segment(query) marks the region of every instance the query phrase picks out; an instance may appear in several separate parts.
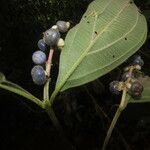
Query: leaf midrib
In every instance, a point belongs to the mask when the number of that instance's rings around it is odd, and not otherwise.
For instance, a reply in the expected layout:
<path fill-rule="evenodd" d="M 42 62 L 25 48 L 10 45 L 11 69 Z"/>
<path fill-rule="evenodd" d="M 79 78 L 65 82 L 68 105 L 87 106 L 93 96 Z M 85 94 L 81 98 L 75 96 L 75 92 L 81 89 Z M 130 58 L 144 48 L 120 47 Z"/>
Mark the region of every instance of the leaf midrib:
<path fill-rule="evenodd" d="M 125 54 L 120 56 L 122 57 L 117 57 L 119 58 L 114 61 L 106 65 L 101 68 L 100 69 L 103 69 L 110 66 L 112 64 L 118 61 L 125 55 L 129 53 L 131 49 L 135 47 L 137 44 L 137 43 L 132 47 L 125 53 L 123 53 Z M 93 73 L 98 71 L 99 69 L 95 69 L 95 70 L 89 73 L 84 76 L 81 76 L 81 78 L 82 78 L 90 74 L 94 74 Z M 143 36 L 144 37 L 146 32 L 142 32 L 144 33 L 141 39 L 139 40 L 138 45 L 141 41 L 142 38 L 143 40 Z M 68 80 L 70 81 L 74 80 L 73 78 L 72 80 Z M 146 31 L 146 30 L 145 29 L 145 31 Z"/>
<path fill-rule="evenodd" d="M 133 31 L 138 22 L 139 18 L 139 14 L 137 11 L 137 18 L 135 23 L 131 29 L 125 34 L 113 42 L 109 44 L 108 45 L 101 48 L 88 53 L 87 55 L 91 55 L 103 50 L 107 48 L 108 48 L 114 44 L 115 44 L 124 38 Z"/>
<path fill-rule="evenodd" d="M 102 14 L 111 3 L 112 1 L 114 1 L 114 0 L 110 0 L 109 3 L 104 7 L 103 11 L 99 13 Z M 79 27 L 75 29 L 74 35 L 73 35 L 73 39 L 74 39 L 78 31 Z M 70 51 L 73 44 L 73 40 L 72 41 L 71 44 L 69 45 L 69 48 L 68 47 L 69 51 L 68 51 L 68 54 Z M 95 17 L 97 18 L 97 15 Z M 93 31 L 93 34 L 94 34 L 94 31 Z M 88 15 L 87 17 L 89 17 Z M 76 27 L 77 27 L 77 24 Z M 96 11 L 94 10 L 94 11 Z M 96 12 L 95 12 L 96 13 Z M 96 20 L 95 21 L 96 21 Z M 78 24 L 79 25 L 79 24 Z"/>

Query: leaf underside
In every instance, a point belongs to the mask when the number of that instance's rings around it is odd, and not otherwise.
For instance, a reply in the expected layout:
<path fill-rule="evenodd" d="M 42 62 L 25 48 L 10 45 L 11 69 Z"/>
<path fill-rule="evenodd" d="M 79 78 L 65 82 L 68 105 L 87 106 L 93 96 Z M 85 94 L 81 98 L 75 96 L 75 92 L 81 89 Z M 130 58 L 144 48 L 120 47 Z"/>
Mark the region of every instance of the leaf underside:
<path fill-rule="evenodd" d="M 60 62 L 59 73 L 56 86 L 57 91 L 63 91 L 69 88 L 81 85 L 94 80 L 99 77 L 109 72 L 122 63 L 139 49 L 145 41 L 147 36 L 147 25 L 145 17 L 141 14 L 135 4 L 130 0 L 94 0 L 89 6 L 87 10 L 83 16 L 79 24 L 78 24 L 68 32 L 65 41 L 65 46 L 61 54 L 60 58 Z"/>

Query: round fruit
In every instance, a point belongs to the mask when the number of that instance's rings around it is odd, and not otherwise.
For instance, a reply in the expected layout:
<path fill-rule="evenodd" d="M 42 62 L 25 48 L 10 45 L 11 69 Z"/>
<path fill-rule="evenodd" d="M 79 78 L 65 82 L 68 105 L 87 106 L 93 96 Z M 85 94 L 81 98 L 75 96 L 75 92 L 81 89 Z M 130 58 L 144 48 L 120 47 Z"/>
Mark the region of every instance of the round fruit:
<path fill-rule="evenodd" d="M 42 66 L 36 65 L 38 66 L 34 66 L 31 71 L 31 75 L 34 83 L 38 85 L 43 85 L 46 81 L 46 77 L 45 72 Z"/>
<path fill-rule="evenodd" d="M 134 81 L 131 86 L 131 87 L 128 92 L 131 96 L 135 98 L 140 97 L 143 91 L 143 89 L 144 89 L 142 84 L 138 81 Z"/>
<path fill-rule="evenodd" d="M 33 53 L 32 58 L 33 62 L 38 65 L 40 65 L 46 62 L 46 54 L 44 52 L 40 51 L 37 51 Z"/>
<path fill-rule="evenodd" d="M 39 43 L 37 44 L 39 49 L 45 51 L 47 47 L 46 44 L 43 39 L 41 39 L 37 42 Z"/>
<path fill-rule="evenodd" d="M 129 72 L 125 72 L 122 76 L 122 81 L 126 81 L 129 77 L 129 75 L 130 77 Z M 134 74 L 132 72 L 131 77 L 132 78 L 134 78 Z"/>
<path fill-rule="evenodd" d="M 109 85 L 109 89 L 112 94 L 114 94 L 119 95 L 118 84 L 119 86 L 119 81 L 112 81 Z"/>
<path fill-rule="evenodd" d="M 144 64 L 144 62 L 142 58 L 140 58 L 142 57 L 137 55 L 135 56 L 134 56 L 132 60 L 133 60 L 131 64 L 134 65 L 138 65 L 143 66 Z"/>
<path fill-rule="evenodd" d="M 56 45 L 60 37 L 60 34 L 58 30 L 54 29 L 50 29 L 44 32 L 44 36 L 43 39 L 46 44 L 50 46 L 52 46 Z"/>
<path fill-rule="evenodd" d="M 56 25 L 57 25 L 59 31 L 63 33 L 67 32 L 70 25 L 70 23 L 69 22 L 61 21 L 57 21 Z"/>

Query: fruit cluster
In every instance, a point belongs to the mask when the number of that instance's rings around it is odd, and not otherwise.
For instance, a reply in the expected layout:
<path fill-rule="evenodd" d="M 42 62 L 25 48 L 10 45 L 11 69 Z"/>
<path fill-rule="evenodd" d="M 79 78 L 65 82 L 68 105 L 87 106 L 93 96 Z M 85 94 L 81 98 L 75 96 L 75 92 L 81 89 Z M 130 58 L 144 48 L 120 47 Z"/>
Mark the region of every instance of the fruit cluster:
<path fill-rule="evenodd" d="M 138 77 L 140 72 L 139 71 L 144 64 L 144 63 L 143 59 L 139 56 L 136 55 L 132 57 L 130 61 L 130 66 L 125 68 L 124 73 L 122 76 L 121 81 L 112 81 L 109 86 L 110 91 L 114 94 L 119 95 L 120 91 L 122 91 L 125 86 L 128 90 L 128 94 L 132 96 L 133 98 L 137 98 L 141 97 L 141 95 L 143 91 L 143 86 L 140 82 L 139 80 L 138 82 Z"/>
<path fill-rule="evenodd" d="M 31 75 L 34 83 L 38 85 L 43 85 L 49 77 L 48 73 L 46 71 L 46 64 L 47 60 L 46 51 L 49 47 L 50 49 L 56 46 L 60 48 L 64 46 L 64 41 L 61 37 L 60 39 L 60 32 L 63 33 L 67 32 L 70 26 L 70 24 L 69 22 L 61 21 L 57 21 L 56 25 L 52 26 L 50 29 L 46 30 L 43 34 L 43 38 L 39 40 L 37 45 L 38 45 L 39 50 L 35 51 L 32 56 L 33 63 L 35 64 L 31 71 Z"/>

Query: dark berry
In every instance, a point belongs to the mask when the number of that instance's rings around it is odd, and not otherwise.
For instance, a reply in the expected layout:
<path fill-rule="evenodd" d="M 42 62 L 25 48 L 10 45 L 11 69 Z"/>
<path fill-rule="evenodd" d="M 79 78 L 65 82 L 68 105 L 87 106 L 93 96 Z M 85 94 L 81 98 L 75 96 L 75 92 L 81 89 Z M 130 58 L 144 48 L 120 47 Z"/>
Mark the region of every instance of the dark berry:
<path fill-rule="evenodd" d="M 128 92 L 133 98 L 137 98 L 140 97 L 143 91 L 143 89 L 144 89 L 142 84 L 138 81 L 134 81 L 131 86 L 131 87 Z"/>
<path fill-rule="evenodd" d="M 56 25 L 57 25 L 59 31 L 63 33 L 67 32 L 69 27 L 68 26 L 67 22 L 63 21 L 57 21 Z"/>
<path fill-rule="evenodd" d="M 47 47 L 46 44 L 43 39 L 41 39 L 37 42 L 39 43 L 37 44 L 39 49 L 45 51 Z"/>
<path fill-rule="evenodd" d="M 112 81 L 109 85 L 109 89 L 112 94 L 114 94 L 119 95 L 118 84 L 119 86 L 119 81 Z"/>
<path fill-rule="evenodd" d="M 129 75 L 130 77 L 129 72 L 125 72 L 122 76 L 122 81 L 126 81 L 129 77 Z M 134 78 L 134 74 L 132 72 L 131 77 L 132 78 Z"/>
<path fill-rule="evenodd" d="M 45 72 L 42 66 L 36 65 L 38 66 L 34 66 L 31 71 L 31 75 L 34 83 L 38 85 L 43 85 L 46 81 L 46 77 Z"/>
<path fill-rule="evenodd" d="M 40 51 L 37 51 L 33 53 L 32 58 L 33 62 L 38 65 L 40 65 L 46 62 L 46 54 L 44 52 Z"/>
<path fill-rule="evenodd" d="M 50 29 L 46 31 L 45 31 L 43 39 L 44 41 L 47 45 L 52 46 L 56 45 L 60 37 L 60 34 L 58 30 L 54 29 Z"/>
<path fill-rule="evenodd" d="M 142 58 L 140 57 L 142 56 L 135 55 L 137 56 L 133 56 L 132 60 L 131 65 L 138 65 L 143 66 L 144 64 L 144 62 Z"/>

